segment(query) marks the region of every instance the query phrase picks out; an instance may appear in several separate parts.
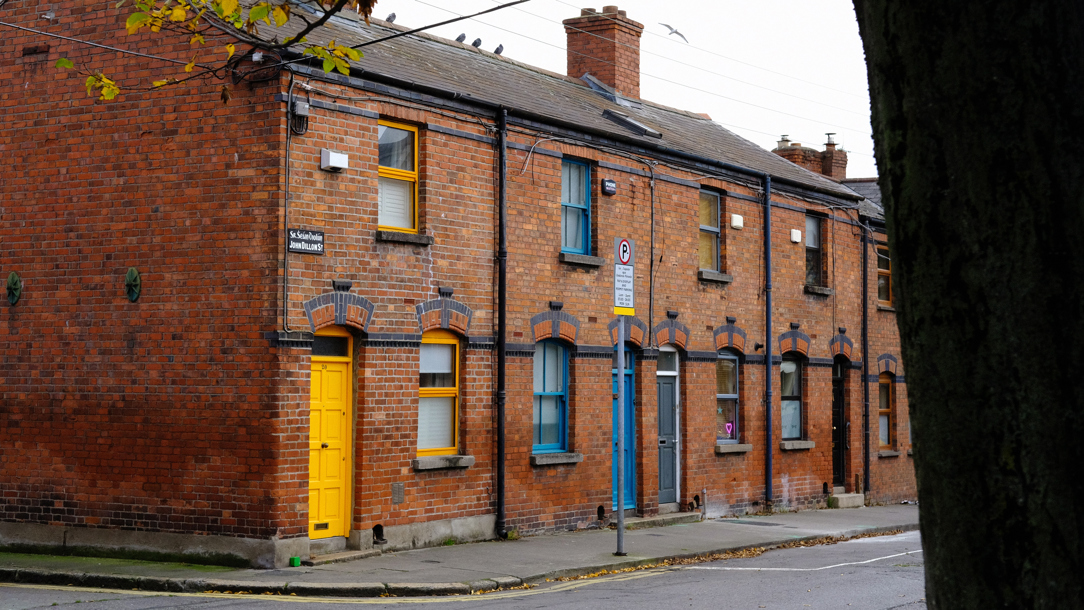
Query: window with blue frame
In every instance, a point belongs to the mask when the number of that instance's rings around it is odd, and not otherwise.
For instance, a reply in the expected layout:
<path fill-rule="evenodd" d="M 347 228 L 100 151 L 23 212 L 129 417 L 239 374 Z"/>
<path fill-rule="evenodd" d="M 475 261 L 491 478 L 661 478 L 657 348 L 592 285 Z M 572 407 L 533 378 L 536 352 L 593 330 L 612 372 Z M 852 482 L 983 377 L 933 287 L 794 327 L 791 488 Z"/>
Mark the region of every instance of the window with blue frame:
<path fill-rule="evenodd" d="M 590 255 L 590 168 L 588 164 L 576 161 L 564 160 L 562 164 L 562 227 L 561 248 L 563 252 Z"/>
<path fill-rule="evenodd" d="M 563 345 L 555 341 L 542 341 L 535 348 L 534 363 L 533 453 L 550 453 L 567 451 L 568 351 Z"/>

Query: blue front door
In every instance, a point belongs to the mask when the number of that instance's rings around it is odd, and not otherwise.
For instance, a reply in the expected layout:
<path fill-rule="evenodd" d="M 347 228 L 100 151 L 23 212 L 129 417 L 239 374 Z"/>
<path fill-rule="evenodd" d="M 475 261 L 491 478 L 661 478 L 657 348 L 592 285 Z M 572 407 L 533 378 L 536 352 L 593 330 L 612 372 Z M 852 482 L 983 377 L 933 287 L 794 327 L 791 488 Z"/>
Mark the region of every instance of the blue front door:
<path fill-rule="evenodd" d="M 633 381 L 634 359 L 632 352 L 626 348 L 625 352 L 624 391 L 624 405 L 625 431 L 624 450 L 625 478 L 624 509 L 636 508 L 635 491 L 636 487 L 635 434 L 635 424 L 633 404 L 633 399 L 635 394 Z M 618 412 L 618 403 L 616 397 L 618 390 L 618 376 L 616 368 L 612 368 L 613 387 L 613 419 L 612 434 L 613 450 L 612 471 L 613 507 L 616 511 L 618 504 L 618 480 L 617 461 L 620 457 L 617 450 Z"/>

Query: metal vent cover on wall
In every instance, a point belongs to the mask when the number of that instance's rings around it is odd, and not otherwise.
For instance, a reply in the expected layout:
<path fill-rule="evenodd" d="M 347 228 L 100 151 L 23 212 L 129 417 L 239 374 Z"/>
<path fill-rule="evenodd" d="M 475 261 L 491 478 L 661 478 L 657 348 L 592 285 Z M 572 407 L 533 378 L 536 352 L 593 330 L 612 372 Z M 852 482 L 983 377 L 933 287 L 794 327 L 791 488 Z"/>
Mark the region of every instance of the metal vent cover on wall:
<path fill-rule="evenodd" d="M 397 505 L 403 503 L 405 500 L 405 484 L 401 482 L 396 483 L 392 483 L 391 487 L 392 495 L 392 503 Z"/>

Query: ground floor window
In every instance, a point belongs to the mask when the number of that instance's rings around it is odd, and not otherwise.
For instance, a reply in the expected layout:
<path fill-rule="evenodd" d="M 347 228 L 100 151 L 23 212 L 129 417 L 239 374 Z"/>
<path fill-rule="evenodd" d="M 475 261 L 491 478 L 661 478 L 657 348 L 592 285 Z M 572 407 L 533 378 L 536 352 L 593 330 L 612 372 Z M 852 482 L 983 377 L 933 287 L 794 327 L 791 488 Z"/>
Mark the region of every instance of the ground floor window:
<path fill-rule="evenodd" d="M 568 350 L 557 341 L 543 341 L 537 345 L 534 356 L 533 453 L 550 453 L 567 451 Z"/>
<path fill-rule="evenodd" d="M 740 439 L 738 410 L 739 396 L 739 383 L 738 379 L 739 363 L 737 357 L 727 352 L 720 352 L 716 365 L 716 435 L 718 443 L 736 443 Z"/>
<path fill-rule="evenodd" d="M 798 440 L 802 438 L 802 366 L 799 360 L 785 357 L 781 364 L 781 440 Z"/>
<path fill-rule="evenodd" d="M 418 455 L 440 455 L 457 453 L 457 409 L 459 400 L 458 377 L 459 342 L 455 335 L 446 331 L 429 331 L 423 335 L 420 353 L 419 372 L 418 451 Z"/>
<path fill-rule="evenodd" d="M 888 372 L 879 374 L 879 443 L 881 448 L 889 449 L 895 445 L 895 386 L 893 376 Z"/>

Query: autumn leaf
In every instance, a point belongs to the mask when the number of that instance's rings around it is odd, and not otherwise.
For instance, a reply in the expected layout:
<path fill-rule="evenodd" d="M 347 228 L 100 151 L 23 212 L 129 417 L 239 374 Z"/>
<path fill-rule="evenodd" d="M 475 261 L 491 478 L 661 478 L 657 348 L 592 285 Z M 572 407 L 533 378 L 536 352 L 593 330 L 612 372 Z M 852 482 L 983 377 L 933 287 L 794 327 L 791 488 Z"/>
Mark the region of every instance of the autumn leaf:
<path fill-rule="evenodd" d="M 128 34 L 134 34 L 148 22 L 152 18 L 149 14 L 141 12 L 136 12 L 129 16 L 126 22 L 126 27 Z"/>
<path fill-rule="evenodd" d="M 260 3 L 250 9 L 249 14 L 249 22 L 255 22 L 263 20 L 269 23 L 268 15 L 271 10 L 271 6 L 266 3 Z"/>
<path fill-rule="evenodd" d="M 277 27 L 281 27 L 289 20 L 289 5 L 285 4 L 274 8 L 272 15 Z"/>
<path fill-rule="evenodd" d="M 228 87 L 228 86 L 223 85 L 221 91 L 221 98 L 224 105 L 229 103 L 232 96 Z"/>
<path fill-rule="evenodd" d="M 75 67 L 72 61 L 66 58 L 61 58 L 56 61 L 55 68 L 64 68 L 71 69 Z"/>
<path fill-rule="evenodd" d="M 197 33 L 197 34 L 193 35 L 193 36 L 190 41 L 190 44 L 194 44 L 198 43 L 203 44 L 205 43 L 205 39 L 202 35 Z"/>
<path fill-rule="evenodd" d="M 194 55 L 191 61 L 184 66 L 185 73 L 186 72 L 192 72 L 193 68 L 195 67 L 197 56 Z"/>
<path fill-rule="evenodd" d="M 228 59 L 232 58 L 235 52 L 235 45 L 231 44 L 226 44 L 225 48 L 228 54 Z"/>
<path fill-rule="evenodd" d="M 169 20 L 173 22 L 182 22 L 186 20 L 186 12 L 183 8 L 179 7 L 174 7 L 170 13 Z"/>
<path fill-rule="evenodd" d="M 334 61 L 329 58 L 323 59 L 323 69 L 325 73 L 329 73 L 335 69 L 336 65 Z"/>
<path fill-rule="evenodd" d="M 238 7 L 238 0 L 221 0 L 220 5 L 222 9 L 223 13 L 222 12 L 223 17 L 227 17 L 233 14 L 237 11 Z"/>
<path fill-rule="evenodd" d="M 162 87 L 169 84 L 170 80 L 168 79 L 166 80 L 155 81 L 151 84 L 156 88 Z"/>

